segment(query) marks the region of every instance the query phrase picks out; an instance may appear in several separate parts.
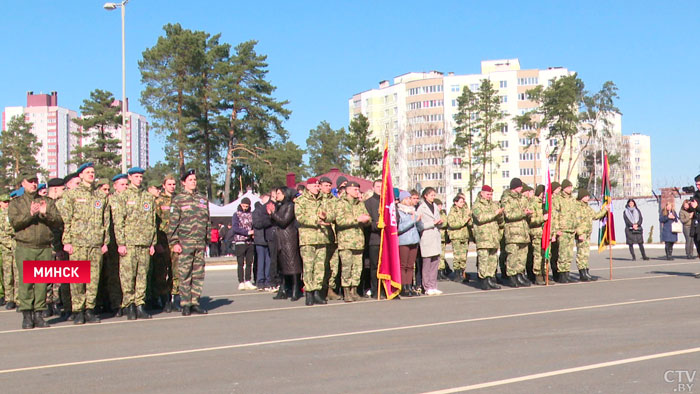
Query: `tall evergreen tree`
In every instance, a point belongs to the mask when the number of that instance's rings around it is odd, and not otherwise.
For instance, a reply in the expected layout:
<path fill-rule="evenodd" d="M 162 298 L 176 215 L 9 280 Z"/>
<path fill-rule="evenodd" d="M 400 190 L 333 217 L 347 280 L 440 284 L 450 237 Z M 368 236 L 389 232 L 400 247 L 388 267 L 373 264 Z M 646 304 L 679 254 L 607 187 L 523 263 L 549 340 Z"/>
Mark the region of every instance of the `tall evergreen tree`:
<path fill-rule="evenodd" d="M 79 164 L 90 161 L 95 163 L 96 177 L 100 179 L 110 179 L 120 171 L 121 161 L 121 156 L 120 152 L 121 142 L 119 138 L 115 138 L 114 132 L 122 125 L 121 106 L 115 105 L 115 100 L 112 92 L 96 89 L 90 93 L 90 98 L 84 100 L 80 107 L 81 117 L 72 121 L 82 128 L 73 134 L 84 143 L 76 145 L 71 154 L 70 164 Z"/>
<path fill-rule="evenodd" d="M 259 155 L 251 161 L 251 168 L 261 192 L 266 192 L 275 187 L 280 187 L 286 185 L 286 174 L 292 172 L 302 179 L 309 175 L 303 160 L 304 150 L 294 143 L 290 141 L 275 142 L 272 147 Z"/>
<path fill-rule="evenodd" d="M 478 104 L 477 95 L 465 86 L 462 93 L 457 99 L 458 108 L 457 112 L 454 116 L 455 124 L 455 138 L 451 154 L 461 158 L 461 167 L 466 167 L 469 174 L 468 186 L 469 190 L 469 203 L 473 203 L 473 190 L 481 179 L 483 175 L 479 171 L 474 169 L 474 148 L 477 141 L 478 133 L 478 128 L 476 128 L 476 122 L 478 118 Z M 465 160 L 464 155 L 466 155 L 466 163 Z"/>
<path fill-rule="evenodd" d="M 236 46 L 228 62 L 222 66 L 224 76 L 216 83 L 220 99 L 219 104 L 222 111 L 221 124 L 225 126 L 226 146 L 224 192 L 224 202 L 229 203 L 232 179 L 241 175 L 245 170 L 243 164 L 251 163 L 259 158 L 260 152 L 269 150 L 275 141 L 286 143 L 287 132 L 282 126 L 282 121 L 288 118 L 291 112 L 285 108 L 288 102 L 275 99 L 272 95 L 277 88 L 267 80 L 267 56 L 256 53 L 255 48 L 257 41 L 246 41 Z"/>
<path fill-rule="evenodd" d="M 31 131 L 33 124 L 26 121 L 23 115 L 18 115 L 11 118 L 6 128 L 0 135 L 0 168 L 2 168 L 2 177 L 0 177 L 0 182 L 4 188 L 15 188 L 20 181 L 19 176 L 22 170 L 29 170 L 46 174 L 47 172 L 40 167 L 35 157 L 41 148 L 42 144 Z"/>
<path fill-rule="evenodd" d="M 349 151 L 346 145 L 347 134 L 344 128 L 333 130 L 328 122 L 323 121 L 314 129 L 310 130 L 309 135 L 306 141 L 310 169 L 312 174 L 321 174 L 326 172 L 333 168 L 337 168 L 342 172 L 347 172 L 349 163 L 348 155 Z"/>
<path fill-rule="evenodd" d="M 479 132 L 479 137 L 475 149 L 476 163 L 481 164 L 482 185 L 485 183 L 488 165 L 489 183 L 493 185 L 493 152 L 496 148 L 500 148 L 499 144 L 493 142 L 493 134 L 501 129 L 506 125 L 503 121 L 505 117 L 505 113 L 501 110 L 500 103 L 500 98 L 492 83 L 487 79 L 482 79 L 479 90 L 476 94 L 477 98 L 477 108 L 478 114 L 475 126 Z"/>
<path fill-rule="evenodd" d="M 382 154 L 380 150 L 378 138 L 373 137 L 369 127 L 369 120 L 363 115 L 359 113 L 350 123 L 347 141 L 347 146 L 357 164 L 352 167 L 352 175 L 368 179 L 373 179 L 377 178 L 381 175 L 379 164 L 382 159 Z"/>

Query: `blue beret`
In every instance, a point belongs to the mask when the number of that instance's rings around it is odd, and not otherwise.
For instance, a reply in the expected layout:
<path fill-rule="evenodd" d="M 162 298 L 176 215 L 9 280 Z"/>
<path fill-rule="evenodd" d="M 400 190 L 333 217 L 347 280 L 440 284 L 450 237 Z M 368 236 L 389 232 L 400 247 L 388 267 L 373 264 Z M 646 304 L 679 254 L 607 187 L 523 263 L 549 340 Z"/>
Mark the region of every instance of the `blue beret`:
<path fill-rule="evenodd" d="M 24 189 L 25 188 L 21 187 L 20 188 L 11 192 L 10 195 L 11 198 L 18 197 L 22 196 L 24 193 Z"/>
<path fill-rule="evenodd" d="M 47 188 L 47 184 L 45 183 L 40 183 L 38 186 L 37 190 L 47 189 L 45 188 Z"/>
<path fill-rule="evenodd" d="M 79 174 L 86 169 L 92 167 L 94 168 L 94 166 L 93 162 L 88 162 L 83 164 L 77 169 L 76 174 Z"/>
<path fill-rule="evenodd" d="M 112 178 L 112 182 L 114 182 L 120 179 L 126 179 L 128 175 L 121 173 L 116 175 Z"/>
<path fill-rule="evenodd" d="M 128 175 L 138 174 L 142 174 L 146 171 L 143 168 L 139 167 L 131 167 L 127 172 Z"/>

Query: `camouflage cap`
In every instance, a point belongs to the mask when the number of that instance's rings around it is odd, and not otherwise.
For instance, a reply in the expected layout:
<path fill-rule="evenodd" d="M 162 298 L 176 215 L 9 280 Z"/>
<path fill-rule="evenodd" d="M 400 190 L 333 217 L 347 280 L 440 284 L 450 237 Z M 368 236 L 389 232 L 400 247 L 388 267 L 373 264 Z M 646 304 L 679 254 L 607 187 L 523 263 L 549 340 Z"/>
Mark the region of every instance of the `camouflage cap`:
<path fill-rule="evenodd" d="M 346 187 L 357 187 L 359 188 L 360 186 L 358 182 L 353 181 L 349 181 L 348 183 L 347 181 Z"/>
<path fill-rule="evenodd" d="M 573 185 L 570 180 L 566 179 L 562 182 L 561 187 L 564 189 L 568 187 L 573 186 Z"/>
<path fill-rule="evenodd" d="M 535 194 L 536 196 L 540 196 L 544 191 L 545 190 L 545 186 L 541 184 L 539 186 L 538 184 L 535 190 Z"/>
<path fill-rule="evenodd" d="M 581 200 L 586 197 L 590 195 L 587 189 L 581 188 L 578 191 L 577 200 Z"/>
<path fill-rule="evenodd" d="M 554 191 L 562 186 L 557 182 L 555 181 L 556 182 L 551 182 L 551 187 L 552 191 Z"/>

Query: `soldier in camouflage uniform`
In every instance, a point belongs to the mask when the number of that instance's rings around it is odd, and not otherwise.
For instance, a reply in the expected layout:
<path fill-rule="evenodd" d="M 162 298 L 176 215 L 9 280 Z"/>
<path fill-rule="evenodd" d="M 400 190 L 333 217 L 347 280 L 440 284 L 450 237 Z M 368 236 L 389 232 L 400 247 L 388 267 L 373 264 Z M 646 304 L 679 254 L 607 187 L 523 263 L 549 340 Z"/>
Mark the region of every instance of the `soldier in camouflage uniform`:
<path fill-rule="evenodd" d="M 501 205 L 504 209 L 505 219 L 504 236 L 506 244 L 508 285 L 512 287 L 525 286 L 529 286 L 532 284 L 525 275 L 528 245 L 530 243 L 529 228 L 527 223 L 527 219 L 533 212 L 528 207 L 526 199 L 521 194 L 524 186 L 522 182 L 519 178 L 513 178 L 510 183 L 510 189 L 505 191 L 501 200 Z"/>
<path fill-rule="evenodd" d="M 18 287 L 16 267 L 14 263 L 14 230 L 10 224 L 8 214 L 8 209 L 10 196 L 4 194 L 3 200 L 0 204 L 0 252 L 2 256 L 2 283 L 4 292 L 3 297 L 3 302 L 8 310 L 15 309 L 18 298 L 19 287 Z"/>
<path fill-rule="evenodd" d="M 201 295 L 205 273 L 205 266 L 204 253 L 210 237 L 209 224 L 210 219 L 207 198 L 196 192 L 197 180 L 195 170 L 188 170 L 181 178 L 184 191 L 174 196 L 171 203 L 171 213 L 169 221 L 168 240 L 174 252 L 178 254 L 179 286 L 183 315 L 188 317 L 191 313 L 204 314 L 208 313 L 199 305 L 199 299 Z"/>
<path fill-rule="evenodd" d="M 327 254 L 326 271 L 326 277 L 325 281 L 327 289 L 327 300 L 339 300 L 343 298 L 335 291 L 337 284 L 338 275 L 340 267 L 340 260 L 337 239 L 337 231 L 335 224 L 331 224 L 331 233 L 329 234 L 332 238 L 330 241 Z M 321 177 L 320 184 L 321 193 L 324 198 L 324 203 L 328 212 L 332 212 L 339 199 L 331 193 L 332 183 L 328 177 Z M 342 197 L 345 192 L 345 186 L 348 180 L 342 176 L 337 179 L 338 194 Z"/>
<path fill-rule="evenodd" d="M 138 167 L 134 167 L 128 170 L 129 185 L 127 189 L 117 195 L 113 200 L 112 211 L 115 233 L 120 259 L 120 281 L 123 295 L 122 306 L 127 315 L 128 320 L 152 318 L 145 310 L 145 297 L 149 259 L 155 252 L 156 235 L 155 200 L 152 195 L 140 188 L 145 170 Z"/>
<path fill-rule="evenodd" d="M 300 251 L 303 263 L 303 276 L 306 299 L 306 305 L 321 304 L 326 304 L 326 300 L 321 296 L 321 291 L 325 274 L 325 264 L 330 243 L 332 230 L 329 223 L 325 222 L 328 209 L 328 200 L 324 199 L 320 193 L 320 186 L 316 178 L 310 178 L 307 182 L 306 189 L 301 196 L 295 200 L 295 213 L 299 228 L 299 237 Z"/>
<path fill-rule="evenodd" d="M 553 236 L 550 245 L 550 261 L 549 263 L 553 278 L 556 281 L 558 281 L 558 271 L 557 267 L 559 256 L 559 242 Z M 561 191 L 561 185 L 557 182 L 551 182 L 552 198 L 552 209 L 554 206 L 556 200 L 560 197 Z M 551 216 L 553 217 L 549 219 L 552 220 L 552 225 L 551 230 L 554 231 L 553 220 L 554 215 Z M 552 235 L 555 235 L 553 231 Z"/>
<path fill-rule="evenodd" d="M 468 276 L 465 275 L 470 234 L 469 226 L 472 221 L 471 212 L 466 203 L 464 196 L 458 195 L 453 200 L 454 204 L 450 211 L 446 221 L 447 232 L 451 241 L 453 250 L 453 267 L 452 280 L 459 282 L 468 283 Z"/>
<path fill-rule="evenodd" d="M 11 201 L 8 210 L 9 221 L 15 232 L 15 239 L 16 243 L 14 256 L 18 275 L 17 280 L 19 288 L 19 308 L 23 315 L 22 329 L 30 329 L 36 327 L 49 327 L 42 317 L 42 313 L 46 308 L 46 283 L 27 283 L 23 281 L 23 270 L 25 261 L 47 261 L 51 259 L 51 243 L 53 235 L 51 229 L 61 225 L 61 218 L 54 201 L 46 197 L 39 196 L 36 191 L 38 183 L 35 171 L 28 171 L 21 176 L 23 187 L 25 191 L 22 195 Z"/>
<path fill-rule="evenodd" d="M 473 228 L 479 262 L 478 267 L 478 274 L 481 281 L 481 285 L 483 290 L 496 289 L 502 288 L 495 281 L 496 270 L 498 265 L 497 253 L 500 246 L 500 239 L 499 222 L 503 222 L 503 215 L 504 209 L 492 200 L 493 196 L 493 189 L 488 185 L 484 185 L 472 207 Z"/>
<path fill-rule="evenodd" d="M 534 213 L 528 219 L 532 267 L 532 271 L 537 285 L 543 285 L 546 283 L 543 272 L 543 268 L 544 262 L 542 254 L 542 242 L 543 225 L 548 217 L 548 213 L 543 213 L 542 198 L 544 186 L 539 184 L 535 190 L 530 189 L 523 193 L 527 200 L 528 207 Z"/>
<path fill-rule="evenodd" d="M 447 262 L 446 257 L 446 245 L 452 242 L 445 227 L 439 229 L 441 236 L 441 251 L 439 261 L 437 276 L 438 281 L 451 280 L 455 280 L 456 278 L 453 269 L 454 267 L 451 268 Z M 448 215 L 446 211 L 443 207 L 443 204 L 441 200 L 436 198 L 433 203 L 437 207 L 442 223 L 446 223 Z"/>
<path fill-rule="evenodd" d="M 108 195 L 107 198 L 108 211 L 110 216 L 110 225 L 109 229 L 111 242 L 108 245 L 108 252 L 103 258 L 103 269 L 105 276 L 106 290 L 108 295 L 111 311 L 117 317 L 123 316 L 122 297 L 121 283 L 119 269 L 119 263 L 120 257 L 118 251 L 114 226 L 114 212 L 115 200 L 118 194 L 126 190 L 128 183 L 127 174 L 118 174 L 112 178 L 112 185 L 114 188 L 114 193 Z"/>
<path fill-rule="evenodd" d="M 168 242 L 167 231 L 168 233 L 171 206 L 176 187 L 176 179 L 174 175 L 167 175 L 162 182 L 163 189 L 156 201 L 156 210 L 158 230 L 157 235 L 156 255 L 154 261 L 154 277 L 156 292 L 161 298 L 164 312 L 168 313 L 181 310 L 177 304 L 175 298 L 178 293 L 179 282 L 177 276 L 177 259 L 178 255 L 172 251 L 172 245 Z"/>
<path fill-rule="evenodd" d="M 334 209 L 329 213 L 327 220 L 336 223 L 337 236 L 340 258 L 342 266 L 341 281 L 344 293 L 344 300 L 347 302 L 358 301 L 362 298 L 357 294 L 357 286 L 359 285 L 362 268 L 362 256 L 365 243 L 363 227 L 368 225 L 371 219 L 364 204 L 360 200 L 359 183 L 350 180 L 346 187 L 346 193 L 335 205 Z"/>
<path fill-rule="evenodd" d="M 577 199 L 578 211 L 577 211 L 576 240 L 576 249 L 577 247 L 576 261 L 581 281 L 594 281 L 598 278 L 590 275 L 589 270 L 590 238 L 592 230 L 592 221 L 601 219 L 607 215 L 607 207 L 595 212 L 589 205 L 590 195 L 586 189 L 579 189 Z"/>
<path fill-rule="evenodd" d="M 553 199 L 552 213 L 553 219 L 553 232 L 559 244 L 557 268 L 558 274 L 558 282 L 563 283 L 576 282 L 569 275 L 570 266 L 573 258 L 574 236 L 576 230 L 577 216 L 577 201 L 572 197 L 573 184 L 566 178 L 562 183 L 562 190 L 557 199 Z"/>
<path fill-rule="evenodd" d="M 90 261 L 90 283 L 74 283 L 70 284 L 72 304 L 72 310 L 75 315 L 74 324 L 82 324 L 86 322 L 99 323 L 100 319 L 95 313 L 96 299 L 102 264 L 102 255 L 107 252 L 109 241 L 109 217 L 106 197 L 95 192 L 93 185 L 95 174 L 93 163 L 89 162 L 80 166 L 77 172 L 82 182 L 78 187 L 65 193 L 59 208 L 63 221 L 63 248 L 73 261 Z"/>
<path fill-rule="evenodd" d="M 46 296 L 47 309 L 43 315 L 46 318 L 52 315 L 61 316 L 62 293 L 65 300 L 66 304 L 70 303 L 70 288 L 68 284 L 55 283 L 47 284 L 47 298 Z M 62 237 L 63 235 L 63 224 L 52 229 L 53 236 L 52 245 L 52 256 L 54 260 L 61 261 L 68 260 L 68 255 L 63 249 Z M 55 201 L 60 213 L 60 206 L 59 201 L 61 200 L 65 187 L 65 183 L 64 179 L 58 178 L 54 178 L 47 181 L 48 189 L 48 197 Z"/>

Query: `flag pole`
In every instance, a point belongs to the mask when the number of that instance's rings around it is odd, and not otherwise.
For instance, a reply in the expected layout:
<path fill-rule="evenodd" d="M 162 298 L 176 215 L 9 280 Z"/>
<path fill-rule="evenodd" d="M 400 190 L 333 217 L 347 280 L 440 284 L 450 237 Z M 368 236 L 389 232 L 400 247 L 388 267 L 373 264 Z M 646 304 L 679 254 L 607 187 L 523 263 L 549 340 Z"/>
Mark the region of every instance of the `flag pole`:
<path fill-rule="evenodd" d="M 549 284 L 549 269 L 550 259 L 545 259 L 545 286 L 548 286 Z"/>
<path fill-rule="evenodd" d="M 614 279 L 613 278 L 613 274 L 612 255 L 612 245 L 609 245 L 609 260 L 610 280 Z"/>

